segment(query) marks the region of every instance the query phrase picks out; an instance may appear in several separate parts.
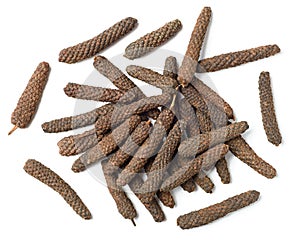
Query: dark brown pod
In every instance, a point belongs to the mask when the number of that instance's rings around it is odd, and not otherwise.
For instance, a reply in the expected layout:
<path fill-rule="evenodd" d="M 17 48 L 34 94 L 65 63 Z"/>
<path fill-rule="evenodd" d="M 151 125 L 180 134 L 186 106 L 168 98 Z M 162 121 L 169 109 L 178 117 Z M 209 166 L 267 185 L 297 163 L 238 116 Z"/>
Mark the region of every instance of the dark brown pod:
<path fill-rule="evenodd" d="M 193 178 L 196 184 L 200 187 L 207 193 L 212 193 L 214 188 L 214 184 L 210 178 L 203 172 L 197 175 Z"/>

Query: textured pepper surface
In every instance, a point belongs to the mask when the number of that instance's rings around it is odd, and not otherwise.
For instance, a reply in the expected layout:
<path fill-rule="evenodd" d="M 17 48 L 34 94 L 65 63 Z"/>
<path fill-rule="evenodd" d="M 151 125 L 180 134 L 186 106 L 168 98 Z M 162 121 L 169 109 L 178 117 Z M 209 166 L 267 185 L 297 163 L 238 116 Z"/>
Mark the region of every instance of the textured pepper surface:
<path fill-rule="evenodd" d="M 44 89 L 48 80 L 49 75 L 50 71 L 50 67 L 48 63 L 42 61 L 37 67 L 30 79 L 26 87 L 18 101 L 17 105 L 11 116 L 11 123 L 20 128 L 25 128 L 29 126 L 35 115 L 37 111 L 39 104 L 41 100 Z"/>
<path fill-rule="evenodd" d="M 182 26 L 181 22 L 177 19 L 176 20 L 169 22 L 160 28 L 150 33 L 149 33 L 135 41 L 126 47 L 124 56 L 129 59 L 135 59 L 140 57 L 154 50 L 161 45 L 172 38 L 173 36 L 181 30 Z"/>
<path fill-rule="evenodd" d="M 177 220 L 177 224 L 183 229 L 188 229 L 205 225 L 225 216 L 230 213 L 236 211 L 249 205 L 257 201 L 259 197 L 260 193 L 254 190 L 252 190 L 230 198 L 226 200 L 216 204 L 210 206 L 205 208 L 198 211 L 194 211 L 190 213 L 180 216 Z"/>
<path fill-rule="evenodd" d="M 262 118 L 264 129 L 268 139 L 268 141 L 277 146 L 281 143 L 282 139 L 281 133 L 280 133 L 276 117 L 273 99 L 271 84 L 271 80 L 269 72 L 263 72 L 260 74 L 259 83 L 259 88 L 260 102 Z"/>
<path fill-rule="evenodd" d="M 211 15 L 211 11 L 210 7 L 205 7 L 201 12 L 194 27 L 194 29 L 191 35 L 190 41 L 181 66 L 179 69 L 178 77 L 178 81 L 180 82 L 182 86 L 186 87 L 192 80 L 197 68 L 198 62 L 200 56 L 200 52 L 202 47 L 205 35 L 210 21 Z"/>
<path fill-rule="evenodd" d="M 216 163 L 216 168 L 217 172 L 221 179 L 221 182 L 224 184 L 229 184 L 230 182 L 230 173 L 228 167 L 226 158 L 225 157 L 221 159 Z"/>
<path fill-rule="evenodd" d="M 240 51 L 227 53 L 216 56 L 199 61 L 199 65 L 198 70 L 200 72 L 213 72 L 242 65 L 243 64 L 256 61 L 265 58 L 272 56 L 280 52 L 280 48 L 276 45 L 268 45 L 255 48 Z"/>
<path fill-rule="evenodd" d="M 178 69 L 177 59 L 175 57 L 171 56 L 169 57 L 167 57 L 165 61 L 164 69 L 163 74 L 164 76 L 169 77 L 173 79 L 177 79 Z"/>
<path fill-rule="evenodd" d="M 123 37 L 134 29 L 137 24 L 137 20 L 131 17 L 129 17 L 120 21 L 109 28 L 95 37 L 89 40 L 83 42 L 74 46 L 63 49 L 59 54 L 59 61 L 67 63 L 75 63 L 86 59 L 94 56 L 104 49 Z"/>
<path fill-rule="evenodd" d="M 214 184 L 210 178 L 204 173 L 203 172 L 204 176 L 198 175 L 197 175 L 193 178 L 196 184 L 200 186 L 206 193 L 212 193 L 214 188 Z"/>
<path fill-rule="evenodd" d="M 74 210 L 80 216 L 85 219 L 91 219 L 92 217 L 91 213 L 73 189 L 59 176 L 50 169 L 45 166 L 39 162 L 35 160 L 30 159 L 25 163 L 24 170 L 30 175 L 37 179 L 51 188 L 55 191 L 59 193 L 64 199 Z"/>
<path fill-rule="evenodd" d="M 270 179 L 275 177 L 276 175 L 276 169 L 266 162 L 255 153 L 254 151 L 248 144 L 241 136 L 231 140 L 227 143 L 229 146 L 232 153 L 243 162 L 262 175 Z"/>

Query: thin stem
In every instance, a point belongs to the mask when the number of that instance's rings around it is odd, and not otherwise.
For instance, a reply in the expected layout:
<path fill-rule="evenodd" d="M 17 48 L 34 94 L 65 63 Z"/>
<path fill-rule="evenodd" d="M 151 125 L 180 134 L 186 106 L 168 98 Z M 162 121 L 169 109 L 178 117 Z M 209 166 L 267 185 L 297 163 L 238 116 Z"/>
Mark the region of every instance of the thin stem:
<path fill-rule="evenodd" d="M 15 125 L 9 132 L 8 135 L 10 135 L 19 127 Z"/>

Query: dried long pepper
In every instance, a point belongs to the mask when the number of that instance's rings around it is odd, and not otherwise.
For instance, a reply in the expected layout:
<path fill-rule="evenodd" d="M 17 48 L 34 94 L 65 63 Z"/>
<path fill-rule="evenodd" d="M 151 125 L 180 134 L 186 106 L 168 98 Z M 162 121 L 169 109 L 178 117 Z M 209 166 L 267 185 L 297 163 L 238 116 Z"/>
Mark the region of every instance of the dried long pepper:
<path fill-rule="evenodd" d="M 230 173 L 228 167 L 226 158 L 225 157 L 221 159 L 215 164 L 217 172 L 221 179 L 221 182 L 224 184 L 229 184 L 230 182 Z"/>
<path fill-rule="evenodd" d="M 183 229 L 188 229 L 205 225 L 225 216 L 230 213 L 236 211 L 249 205 L 257 201 L 259 197 L 260 193 L 254 190 L 252 190 L 230 198 L 226 200 L 221 202 L 205 208 L 198 211 L 194 211 L 190 213 L 180 216 L 177 220 L 177 224 Z"/>
<path fill-rule="evenodd" d="M 177 59 L 175 57 L 171 56 L 166 58 L 164 67 L 163 74 L 164 76 L 169 77 L 173 79 L 177 79 L 178 70 Z"/>
<path fill-rule="evenodd" d="M 248 144 L 241 136 L 237 137 L 238 138 L 233 139 L 227 143 L 230 148 L 230 151 L 238 158 L 243 162 L 249 166 L 260 174 L 268 178 L 274 178 L 276 175 L 276 169 L 266 162 L 255 153 L 254 151 Z"/>
<path fill-rule="evenodd" d="M 25 163 L 24 170 L 30 175 L 48 186 L 61 195 L 64 199 L 73 209 L 80 216 L 85 219 L 91 219 L 92 217 L 91 213 L 73 189 L 59 176 L 50 169 L 39 162 L 35 160 L 30 159 Z"/>
<path fill-rule="evenodd" d="M 198 71 L 201 72 L 213 72 L 242 65 L 243 64 L 256 61 L 262 59 L 267 58 L 276 54 L 280 52 L 280 48 L 276 45 L 265 45 L 267 46 L 262 46 L 241 51 L 233 52 L 228 53 L 201 60 L 199 62 Z"/>
<path fill-rule="evenodd" d="M 48 80 L 49 75 L 50 71 L 50 67 L 48 63 L 42 61 L 37 67 L 30 79 L 26 87 L 18 101 L 17 105 L 13 112 L 11 116 L 11 122 L 15 127 L 7 134 L 9 135 L 14 132 L 18 128 L 25 128 L 29 126 L 33 119 L 36 113 L 43 94 L 44 89 Z"/>
<path fill-rule="evenodd" d="M 212 193 L 214 188 L 214 184 L 210 178 L 204 173 L 204 176 L 201 176 L 201 174 L 198 174 L 193 178 L 195 183 L 199 186 L 207 193 Z"/>
<path fill-rule="evenodd" d="M 145 55 L 146 54 L 154 50 L 161 45 L 172 38 L 173 36 L 181 30 L 182 26 L 181 22 L 177 19 L 176 20 L 169 22 L 160 28 L 150 33 L 149 33 L 135 41 L 126 47 L 124 56 L 129 59 L 135 59 Z"/>
<path fill-rule="evenodd" d="M 119 90 L 107 88 L 88 86 L 89 85 L 84 85 L 73 83 L 68 83 L 64 89 L 64 91 L 67 96 L 79 99 L 90 100 L 105 102 L 118 103 L 129 103 L 133 101 L 136 97 L 134 93 L 132 92 L 126 92 Z"/>
<path fill-rule="evenodd" d="M 83 42 L 71 47 L 62 50 L 59 54 L 59 61 L 67 63 L 75 63 L 86 59 L 94 56 L 104 49 L 108 47 L 118 40 L 120 39 L 133 30 L 137 24 L 137 20 L 131 17 L 129 17 L 120 21 L 109 28 L 103 32 L 91 39 Z"/>
<path fill-rule="evenodd" d="M 89 150 L 74 162 L 72 169 L 75 172 L 81 172 L 91 165 L 103 159 L 115 150 L 127 139 L 129 135 L 137 126 L 141 121 L 141 117 L 135 115 L 113 130 L 110 134 L 106 136 L 95 146 Z"/>
<path fill-rule="evenodd" d="M 277 146 L 281 143 L 282 139 L 282 138 L 278 125 L 276 117 L 273 99 L 273 97 L 271 85 L 271 80 L 269 72 L 263 72 L 260 74 L 259 83 L 259 90 L 260 102 L 262 118 L 264 129 L 268 139 L 268 141 Z"/>
<path fill-rule="evenodd" d="M 210 7 L 205 7 L 201 12 L 198 18 L 193 31 L 191 35 L 190 41 L 187 48 L 181 67 L 179 68 L 178 79 L 178 80 L 184 88 L 185 87 L 191 82 L 196 71 L 200 54 L 200 53 L 206 32 L 210 21 L 211 15 L 211 11 Z"/>
<path fill-rule="evenodd" d="M 74 116 L 61 118 L 62 119 L 51 120 L 53 121 L 43 123 L 42 126 L 43 131 L 49 133 L 55 133 L 67 131 L 76 129 L 90 125 L 94 124 L 100 116 L 104 116 L 114 111 L 114 105 L 110 104 L 107 104 L 88 112 Z"/>

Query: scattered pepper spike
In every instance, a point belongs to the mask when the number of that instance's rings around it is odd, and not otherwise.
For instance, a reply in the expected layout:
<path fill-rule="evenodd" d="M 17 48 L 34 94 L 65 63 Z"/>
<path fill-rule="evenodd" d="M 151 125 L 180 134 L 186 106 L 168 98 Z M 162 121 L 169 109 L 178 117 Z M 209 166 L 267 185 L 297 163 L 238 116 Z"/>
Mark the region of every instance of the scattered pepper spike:
<path fill-rule="evenodd" d="M 85 219 L 91 219 L 92 217 L 91 213 L 73 189 L 59 176 L 50 169 L 45 166 L 41 163 L 35 160 L 31 159 L 25 163 L 24 170 L 30 175 L 48 186 L 61 195 L 64 199 L 73 209 L 80 216 Z"/>
<path fill-rule="evenodd" d="M 175 57 L 171 56 L 166 58 L 164 67 L 163 74 L 166 77 L 168 77 L 173 79 L 177 79 L 178 69 L 177 59 Z"/>
<path fill-rule="evenodd" d="M 224 201 L 210 206 L 202 209 L 198 211 L 194 211 L 190 213 L 178 217 L 177 221 L 177 225 L 183 229 L 188 229 L 205 225 L 225 216 L 230 213 L 236 211 L 249 205 L 257 201 L 259 197 L 260 193 L 254 190 L 252 190 L 230 198 Z"/>
<path fill-rule="evenodd" d="M 29 126 L 33 119 L 36 113 L 43 94 L 44 89 L 48 80 L 49 75 L 50 71 L 50 65 L 46 62 L 41 62 L 37 67 L 30 79 L 26 87 L 18 101 L 17 105 L 11 116 L 11 123 L 15 125 L 7 135 L 11 135 L 17 128 L 25 128 Z"/>
<path fill-rule="evenodd" d="M 176 20 L 169 22 L 160 28 L 150 33 L 149 33 L 135 41 L 126 47 L 124 56 L 127 58 L 132 60 L 143 56 L 148 53 L 149 53 L 169 40 L 174 36 L 181 30 L 182 26 L 180 20 L 176 19 Z"/>
<path fill-rule="evenodd" d="M 264 129 L 268 139 L 268 141 L 277 146 L 282 142 L 282 138 L 278 125 L 276 117 L 273 99 L 271 84 L 271 80 L 269 72 L 263 72 L 260 74 L 259 83 L 259 89 L 260 103 L 262 118 Z"/>
<path fill-rule="evenodd" d="M 229 184 L 231 180 L 229 179 L 231 179 L 230 174 L 228 167 L 226 158 L 225 157 L 221 159 L 216 163 L 216 168 L 217 172 L 221 179 L 221 182 L 224 184 Z"/>
<path fill-rule="evenodd" d="M 83 42 L 71 47 L 62 50 L 59 54 L 59 61 L 61 62 L 70 63 L 68 64 L 79 62 L 86 59 L 94 56 L 120 39 L 133 30 L 137 24 L 137 20 L 131 17 L 129 17 L 120 21 L 109 28 L 95 37 L 89 40 Z"/>
<path fill-rule="evenodd" d="M 186 87 L 192 80 L 197 68 L 198 62 L 200 55 L 200 53 L 203 43 L 211 17 L 211 8 L 209 7 L 205 7 L 201 12 L 198 18 L 193 31 L 191 35 L 190 41 L 187 48 L 181 67 L 179 68 L 178 79 L 178 80 L 183 87 Z"/>
<path fill-rule="evenodd" d="M 233 52 L 228 53 L 201 60 L 199 62 L 198 68 L 198 72 L 213 72 L 242 65 L 243 64 L 249 63 L 275 55 L 281 51 L 279 47 L 276 45 L 265 45 L 267 46 L 262 46 L 241 51 Z"/>
<path fill-rule="evenodd" d="M 212 193 L 214 188 L 214 184 L 210 178 L 203 172 L 199 173 L 201 174 L 198 174 L 193 178 L 196 184 L 200 187 L 207 193 Z"/>

